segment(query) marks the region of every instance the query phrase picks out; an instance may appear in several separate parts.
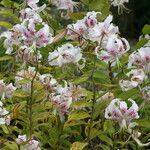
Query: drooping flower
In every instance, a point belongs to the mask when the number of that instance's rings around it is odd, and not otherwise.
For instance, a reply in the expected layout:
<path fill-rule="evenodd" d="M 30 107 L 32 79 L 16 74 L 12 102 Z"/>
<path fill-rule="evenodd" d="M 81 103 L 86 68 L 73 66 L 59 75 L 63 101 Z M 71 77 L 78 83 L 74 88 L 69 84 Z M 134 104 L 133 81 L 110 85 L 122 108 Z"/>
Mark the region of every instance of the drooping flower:
<path fill-rule="evenodd" d="M 124 12 L 122 11 L 128 11 L 126 12 L 130 11 L 125 7 L 125 3 L 128 3 L 130 1 L 128 0 L 109 0 L 111 1 L 111 5 L 115 6 L 113 7 L 118 7 L 118 13 L 120 14 Z"/>
<path fill-rule="evenodd" d="M 116 35 L 112 35 L 112 36 L 108 38 L 108 41 L 106 45 L 106 48 L 103 50 L 97 48 L 95 51 L 96 54 L 98 58 L 104 61 L 105 62 L 111 61 L 110 62 L 116 61 L 126 52 L 130 49 L 130 48 L 129 44 L 127 40 L 123 38 L 119 39 Z"/>
<path fill-rule="evenodd" d="M 102 14 L 99 12 L 91 11 L 93 12 L 88 12 L 84 18 L 83 20 L 85 20 L 85 23 L 88 28 L 90 28 L 94 27 L 97 23 L 98 22 L 96 16 L 97 18 L 97 14 Z"/>
<path fill-rule="evenodd" d="M 17 52 L 16 59 L 19 60 L 20 60 L 27 63 L 36 63 L 38 61 L 39 63 L 42 57 L 41 53 L 40 55 L 40 50 L 39 52 L 38 50 L 36 55 L 38 56 L 35 56 L 35 53 L 32 47 L 22 46 L 17 50 Z"/>
<path fill-rule="evenodd" d="M 127 91 L 132 89 L 138 86 L 138 82 L 134 81 L 126 80 L 120 80 L 119 82 L 120 88 L 121 86 L 122 91 Z"/>
<path fill-rule="evenodd" d="M 25 0 L 25 1 L 28 5 L 28 6 L 32 8 L 32 10 L 36 11 L 40 11 L 38 10 L 42 11 L 46 6 L 45 3 L 43 6 L 39 7 L 38 7 L 37 3 L 39 3 L 39 0 Z"/>
<path fill-rule="evenodd" d="M 30 140 L 29 140 L 28 144 L 25 145 L 25 149 L 23 150 L 41 150 L 41 148 L 39 146 L 39 142 L 36 140 L 32 139 Z"/>
<path fill-rule="evenodd" d="M 51 0 L 52 4 L 56 6 L 58 9 L 63 10 L 68 10 L 72 12 L 73 12 L 73 8 L 76 7 L 76 6 L 78 3 L 71 0 Z"/>
<path fill-rule="evenodd" d="M 7 118 L 6 114 L 7 116 L 9 112 L 3 107 L 3 104 L 0 100 L 0 125 L 2 125 L 7 124 L 8 126 Z"/>
<path fill-rule="evenodd" d="M 55 105 L 60 116 L 63 116 L 64 114 L 68 114 L 69 112 L 70 105 L 72 104 L 72 98 L 64 95 L 55 95 L 57 96 L 52 96 L 51 99 L 52 101 Z"/>
<path fill-rule="evenodd" d="M 17 72 L 16 74 L 15 81 L 15 85 L 16 85 L 18 89 L 22 89 L 24 91 L 28 93 L 31 93 L 31 81 L 34 77 L 35 75 L 35 79 L 39 79 L 38 78 L 40 74 L 38 73 L 36 73 L 35 67 L 31 67 L 29 66 L 27 70 L 22 70 Z M 23 83 L 25 84 L 21 84 L 18 82 L 25 79 L 27 79 L 30 81 Z"/>
<path fill-rule="evenodd" d="M 52 43 L 53 39 L 51 32 L 50 34 L 50 30 L 49 25 L 42 21 L 42 19 L 39 14 L 44 8 L 44 6 L 38 7 L 37 4 L 40 1 L 38 0 L 26 0 L 27 4 L 32 8 L 27 8 L 21 11 L 20 16 L 21 23 L 16 25 L 10 30 L 1 34 L 0 37 L 0 38 L 5 37 L 4 46 L 6 49 L 6 54 L 11 54 L 13 51 L 15 46 L 18 49 L 23 46 L 31 47 L 33 46 L 35 50 L 35 48 L 39 48 L 47 46 L 47 45 Z M 37 24 L 43 26 L 39 29 L 37 29 Z"/>
<path fill-rule="evenodd" d="M 9 31 L 7 31 L 1 34 L 0 37 L 1 39 L 2 37 L 6 38 L 4 41 L 4 46 L 6 49 L 6 54 L 11 54 L 13 51 L 13 46 L 16 45 L 14 46 L 19 46 L 21 43 L 21 39 L 22 41 L 21 36 L 23 29 L 21 25 L 18 24 L 16 25 Z"/>
<path fill-rule="evenodd" d="M 37 140 L 33 139 L 33 138 L 28 140 L 26 136 L 27 135 L 18 135 L 18 138 L 16 138 L 16 142 L 17 144 L 21 144 L 26 142 L 27 143 L 21 146 L 21 150 L 41 150 L 41 148 L 39 146 L 39 142 Z"/>
<path fill-rule="evenodd" d="M 99 14 L 102 14 L 99 12 L 91 11 L 93 12 L 88 12 L 86 16 L 83 19 L 79 20 L 74 24 L 68 25 L 67 30 L 68 28 L 67 37 L 67 38 L 72 39 L 78 39 L 80 36 L 84 38 L 84 39 L 91 40 L 91 41 L 100 43 L 101 42 L 105 43 L 105 46 L 109 37 L 114 34 L 116 34 L 120 31 L 118 31 L 118 27 L 115 27 L 112 23 L 112 19 L 113 19 L 112 15 L 110 15 L 102 22 L 98 22 L 96 17 L 98 13 Z"/>
<path fill-rule="evenodd" d="M 11 98 L 13 94 L 13 93 L 16 89 L 16 86 L 15 88 L 11 82 L 10 84 L 8 84 L 5 88 L 5 97 L 7 98 Z"/>
<path fill-rule="evenodd" d="M 35 24 L 36 23 L 41 23 L 42 21 L 42 19 L 39 14 L 42 10 L 37 12 L 38 11 L 35 11 L 30 8 L 25 8 L 25 9 L 20 11 L 20 20 L 22 21 L 26 20 L 24 21 L 29 20 L 33 20 Z"/>
<path fill-rule="evenodd" d="M 150 86 L 147 86 L 145 87 L 141 90 L 143 99 L 148 102 L 150 102 Z"/>
<path fill-rule="evenodd" d="M 53 52 L 50 52 L 49 55 L 48 60 L 50 65 L 53 66 L 58 66 L 60 67 L 66 64 L 72 63 L 75 64 L 79 65 L 78 61 L 79 62 L 82 58 L 82 56 L 81 49 L 79 47 L 75 47 L 71 44 L 66 44 L 61 47 L 57 47 L 59 48 Z"/>
<path fill-rule="evenodd" d="M 58 84 L 57 88 L 56 89 L 55 93 L 52 93 L 51 97 L 50 95 L 50 101 L 54 103 L 55 106 L 57 111 L 59 114 L 62 119 L 64 115 L 69 113 L 69 110 L 72 103 L 74 101 L 80 100 L 81 98 L 86 96 L 86 94 L 84 94 L 84 89 L 80 86 L 76 86 L 71 83 L 68 84 L 65 80 L 64 85 L 64 86 Z"/>
<path fill-rule="evenodd" d="M 129 68 L 133 68 L 135 67 L 144 69 L 145 73 L 149 73 L 150 71 L 150 48 L 148 47 L 143 47 L 139 49 L 138 48 L 137 52 L 133 52 L 129 57 L 129 62 L 128 66 Z"/>
<path fill-rule="evenodd" d="M 134 81 L 138 83 L 138 84 L 142 84 L 145 79 L 146 81 L 147 77 L 143 70 L 141 69 L 134 69 L 132 70 L 128 73 L 127 74 L 128 77 L 132 76 L 131 77 L 131 81 Z"/>
<path fill-rule="evenodd" d="M 91 11 L 93 12 L 88 12 L 86 16 L 82 19 L 77 21 L 77 22 L 73 24 L 69 24 L 67 27 L 68 31 L 67 32 L 67 38 L 70 39 L 75 39 L 77 40 L 80 36 L 86 39 L 89 39 L 88 35 L 89 33 L 88 29 L 89 30 L 90 28 L 94 28 L 98 23 L 97 19 L 96 18 L 97 14 L 102 14 L 99 12 Z"/>
<path fill-rule="evenodd" d="M 121 128 L 125 128 L 130 124 L 133 119 L 137 119 L 139 118 L 138 111 L 139 108 L 135 101 L 134 101 L 131 99 L 128 100 L 131 101 L 132 105 L 129 109 L 127 106 L 127 103 L 124 101 L 120 101 L 120 99 L 115 99 L 113 100 L 112 100 L 108 107 L 105 110 L 105 117 L 106 119 L 110 119 L 118 122 Z"/>
<path fill-rule="evenodd" d="M 0 95 L 1 99 L 5 99 L 10 98 L 12 97 L 13 93 L 16 89 L 16 87 L 14 87 L 12 83 L 11 83 L 7 85 L 4 85 L 6 84 L 2 81 L 4 80 L 0 80 Z"/>
<path fill-rule="evenodd" d="M 39 80 L 44 86 L 48 91 L 52 91 L 56 90 L 58 84 L 56 80 L 56 79 L 53 78 L 51 74 L 43 74 L 39 76 Z"/>
<path fill-rule="evenodd" d="M 44 47 L 49 44 L 52 43 L 53 40 L 52 35 L 50 32 L 49 26 L 47 24 L 43 23 L 43 27 L 38 31 L 35 30 L 35 26 L 34 23 L 30 22 L 29 23 L 24 29 L 23 34 L 24 45 L 25 44 L 27 46 L 32 46 L 34 43 L 36 47 L 39 48 Z"/>
<path fill-rule="evenodd" d="M 114 35 L 118 33 L 119 33 L 118 27 L 114 26 L 112 22 L 113 18 L 113 17 L 114 16 L 110 15 L 102 22 L 98 22 L 93 28 L 89 28 L 88 31 L 88 39 L 92 40 L 90 41 L 101 43 L 101 45 L 106 45 L 107 42 L 109 37 L 112 35 Z"/>
<path fill-rule="evenodd" d="M 18 135 L 18 138 L 16 138 L 16 143 L 19 144 L 27 141 L 27 139 L 26 135 Z"/>

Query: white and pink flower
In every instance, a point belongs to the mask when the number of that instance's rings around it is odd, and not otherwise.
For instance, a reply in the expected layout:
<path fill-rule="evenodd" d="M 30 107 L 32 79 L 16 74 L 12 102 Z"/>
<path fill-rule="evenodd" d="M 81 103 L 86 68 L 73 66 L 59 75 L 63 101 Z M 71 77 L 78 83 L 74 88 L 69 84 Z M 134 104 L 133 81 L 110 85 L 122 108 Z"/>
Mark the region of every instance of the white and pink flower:
<path fill-rule="evenodd" d="M 148 86 L 144 87 L 141 91 L 142 93 L 142 97 L 145 101 L 150 102 L 150 86 Z"/>
<path fill-rule="evenodd" d="M 50 101 L 52 101 L 53 102 L 55 106 L 57 111 L 61 118 L 63 118 L 65 114 L 68 114 L 71 106 L 72 102 L 79 100 L 84 97 L 88 95 L 84 94 L 84 89 L 80 86 L 72 85 L 74 84 L 70 83 L 68 84 L 65 80 L 64 82 L 64 86 L 60 85 L 57 85 L 57 87 L 54 94 L 53 92 L 52 95 L 50 97 Z"/>
<path fill-rule="evenodd" d="M 38 0 L 26 0 L 27 4 L 32 8 L 27 8 L 21 11 L 20 16 L 21 23 L 16 25 L 10 30 L 1 34 L 0 37 L 0 38 L 5 37 L 4 46 L 6 49 L 6 54 L 10 54 L 13 52 L 14 48 L 14 45 L 18 49 L 23 46 L 31 47 L 33 46 L 35 51 L 35 48 L 39 48 L 47 46 L 47 45 L 52 43 L 53 39 L 52 35 L 50 32 L 50 27 L 46 23 L 42 21 L 42 19 L 39 14 L 45 7 L 44 6 L 38 7 L 37 4 L 40 1 Z M 36 30 L 37 24 L 42 26 L 41 28 L 37 30 L 37 28 Z"/>
<path fill-rule="evenodd" d="M 33 139 L 33 138 L 28 140 L 26 136 L 27 135 L 18 135 L 18 138 L 16 138 L 16 143 L 18 144 L 27 143 L 21 146 L 21 148 L 23 150 L 41 150 L 41 148 L 39 146 L 39 142 L 37 140 Z"/>
<path fill-rule="evenodd" d="M 136 68 L 141 68 L 146 72 L 144 73 L 149 73 L 150 71 L 150 48 L 148 47 L 143 47 L 137 50 L 137 51 L 132 53 L 129 57 L 129 62 L 128 67 L 131 68 L 138 67 Z"/>
<path fill-rule="evenodd" d="M 97 57 L 105 62 L 109 62 L 118 61 L 119 58 L 130 49 L 129 43 L 128 42 L 125 38 L 121 38 L 119 39 L 116 35 L 112 35 L 112 36 L 108 38 L 108 43 L 107 41 L 106 48 L 103 50 L 99 49 L 98 46 L 95 50 L 95 54 L 96 52 Z"/>
<path fill-rule="evenodd" d="M 16 87 L 14 87 L 12 83 L 11 83 L 7 85 L 5 84 L 3 80 L 0 80 L 0 95 L 1 99 L 7 99 L 12 97 L 13 93 L 16 89 Z"/>
<path fill-rule="evenodd" d="M 9 113 L 3 106 L 3 104 L 0 100 L 0 125 L 4 125 L 5 124 L 9 125 L 8 121 L 8 117 L 7 119 Z"/>
<path fill-rule="evenodd" d="M 74 0 L 51 0 L 52 4 L 56 6 L 58 8 L 56 9 L 65 10 L 70 10 L 68 11 L 73 12 L 73 8 L 77 6 L 78 3 L 73 1 Z"/>
<path fill-rule="evenodd" d="M 71 44 L 68 44 L 68 43 L 60 47 L 58 47 L 58 49 L 54 51 L 49 53 L 48 60 L 50 65 L 53 66 L 58 66 L 60 67 L 66 64 L 72 63 L 74 64 L 78 64 L 76 65 L 80 66 L 78 62 L 83 59 L 82 58 L 81 48 L 77 47 L 75 47 Z"/>
<path fill-rule="evenodd" d="M 127 106 L 127 103 L 124 101 L 120 101 L 120 99 L 115 99 L 113 100 L 112 100 L 108 107 L 105 110 L 105 117 L 106 119 L 110 119 L 118 122 L 121 128 L 125 128 L 130 124 L 133 119 L 138 119 L 139 117 L 138 112 L 139 108 L 135 101 L 134 101 L 131 99 L 128 100 L 131 101 L 132 105 L 129 109 Z"/>

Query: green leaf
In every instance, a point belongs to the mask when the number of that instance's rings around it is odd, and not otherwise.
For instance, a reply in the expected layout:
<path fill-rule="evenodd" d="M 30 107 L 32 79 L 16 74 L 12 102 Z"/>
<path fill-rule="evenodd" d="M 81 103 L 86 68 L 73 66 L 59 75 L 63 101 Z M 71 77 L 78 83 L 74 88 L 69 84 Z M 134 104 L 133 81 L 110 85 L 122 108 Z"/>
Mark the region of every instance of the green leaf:
<path fill-rule="evenodd" d="M 107 146 L 103 144 L 98 145 L 103 149 L 101 150 L 109 150 L 111 149 Z"/>
<path fill-rule="evenodd" d="M 113 142 L 112 139 L 107 136 L 103 134 L 101 134 L 98 136 L 101 141 L 105 142 L 109 145 L 113 146 Z"/>
<path fill-rule="evenodd" d="M 80 0 L 83 4 L 88 5 L 89 5 L 89 0 Z"/>
<path fill-rule="evenodd" d="M 85 147 L 86 145 L 87 147 L 88 143 L 78 142 L 74 142 L 71 147 L 70 150 L 83 150 Z"/>
<path fill-rule="evenodd" d="M 14 97 L 25 98 L 30 96 L 31 95 L 21 90 L 17 90 L 15 91 L 14 91 L 13 95 Z"/>
<path fill-rule="evenodd" d="M 95 119 L 101 114 L 103 114 L 105 109 L 110 102 L 112 100 L 102 100 L 98 102 L 97 102 L 94 107 L 93 119 Z"/>
<path fill-rule="evenodd" d="M 14 26 L 10 23 L 5 21 L 0 21 L 0 26 L 1 26 L 8 29 L 12 28 Z"/>
<path fill-rule="evenodd" d="M 137 98 L 139 91 L 136 89 L 130 89 L 132 90 L 121 92 L 123 91 L 119 91 L 122 93 L 116 95 L 117 97 L 125 100 L 130 98 L 134 98 L 132 99 Z"/>
<path fill-rule="evenodd" d="M 79 77 L 79 78 L 74 80 L 73 83 L 75 84 L 79 84 L 88 80 L 89 78 L 89 76 L 87 75 L 83 75 L 85 76 Z"/>
<path fill-rule="evenodd" d="M 5 125 L 2 125 L 0 126 L 5 134 L 9 134 L 9 130 L 8 129 Z"/>
<path fill-rule="evenodd" d="M 89 5 L 89 10 L 94 11 L 92 10 L 97 11 L 102 13 L 102 15 L 100 15 L 102 19 L 105 19 L 110 13 L 109 8 L 110 10 L 110 5 L 108 1 L 109 0 L 92 0 L 90 4 Z"/>
<path fill-rule="evenodd" d="M 144 38 L 143 38 L 139 41 L 138 41 L 135 47 L 137 49 L 138 49 L 144 46 L 148 41 L 148 39 Z"/>
<path fill-rule="evenodd" d="M 79 100 L 81 101 L 77 101 L 73 102 L 72 106 L 75 107 L 79 107 L 80 108 L 84 107 L 88 107 L 92 106 L 92 103 L 86 100 Z"/>
<path fill-rule="evenodd" d="M 105 84 L 109 84 L 110 82 L 108 75 L 104 70 L 100 71 L 96 71 L 94 74 L 94 78 L 96 83 Z"/>
<path fill-rule="evenodd" d="M 150 128 L 150 120 L 143 120 L 145 119 L 141 120 L 143 119 L 135 121 L 140 125 L 138 126 L 141 126 L 146 128 Z"/>
<path fill-rule="evenodd" d="M 0 61 L 14 60 L 13 59 L 13 57 L 9 56 L 2 56 L 4 57 L 0 57 Z"/>
<path fill-rule="evenodd" d="M 5 143 L 5 147 L 1 148 L 1 150 L 19 150 L 17 144 L 15 142 L 9 141 Z"/>
<path fill-rule="evenodd" d="M 13 12 L 9 10 L 2 10 L 4 11 L 0 11 L 0 16 L 9 17 L 10 17 L 14 20 L 12 21 L 16 21 L 18 24 L 20 21 L 17 15 L 13 14 Z"/>
<path fill-rule="evenodd" d="M 114 126 L 113 128 L 113 124 L 111 120 L 106 120 L 104 123 L 104 131 L 110 134 L 114 133 L 115 131 Z"/>
<path fill-rule="evenodd" d="M 88 118 L 91 116 L 86 112 L 82 110 L 77 110 L 75 111 L 74 111 L 69 115 L 68 120 L 78 120 Z"/>
<path fill-rule="evenodd" d="M 102 131 L 99 130 L 95 128 L 92 128 L 90 131 L 90 139 L 92 139 L 96 137 L 101 134 L 102 134 Z M 87 137 L 88 135 L 88 130 L 85 130 L 85 133 Z M 87 128 L 86 127 L 86 129 L 87 129 Z"/>
<path fill-rule="evenodd" d="M 81 13 L 72 13 L 68 15 L 72 18 L 70 19 L 72 19 L 76 21 L 76 20 L 80 20 L 84 18 L 85 14 L 80 12 Z"/>
<path fill-rule="evenodd" d="M 2 0 L 0 4 L 1 4 L 7 8 L 11 8 L 13 2 L 10 0 Z"/>
<path fill-rule="evenodd" d="M 65 122 L 64 127 L 64 128 L 74 126 L 80 125 L 84 124 L 84 125 L 88 124 L 84 121 L 80 120 L 69 120 Z"/>
<path fill-rule="evenodd" d="M 150 34 L 150 25 L 145 25 L 142 30 L 142 33 L 145 34 Z"/>
<path fill-rule="evenodd" d="M 23 79 L 18 81 L 17 80 L 17 84 L 22 85 L 26 84 L 32 81 L 28 79 Z"/>

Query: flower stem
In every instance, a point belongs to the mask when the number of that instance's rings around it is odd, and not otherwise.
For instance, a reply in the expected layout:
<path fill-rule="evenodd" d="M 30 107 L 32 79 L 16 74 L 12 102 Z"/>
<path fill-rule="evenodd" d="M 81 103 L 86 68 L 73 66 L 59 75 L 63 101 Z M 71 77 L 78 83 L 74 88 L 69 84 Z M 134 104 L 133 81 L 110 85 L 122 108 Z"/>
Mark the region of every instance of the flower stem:
<path fill-rule="evenodd" d="M 31 84 L 31 95 L 30 93 L 31 96 L 29 104 L 29 125 L 30 139 L 32 137 L 33 131 L 33 111 L 32 113 L 33 108 L 32 105 L 33 107 L 34 97 L 34 82 L 38 72 L 38 55 L 36 51 L 36 71 L 32 79 Z"/>

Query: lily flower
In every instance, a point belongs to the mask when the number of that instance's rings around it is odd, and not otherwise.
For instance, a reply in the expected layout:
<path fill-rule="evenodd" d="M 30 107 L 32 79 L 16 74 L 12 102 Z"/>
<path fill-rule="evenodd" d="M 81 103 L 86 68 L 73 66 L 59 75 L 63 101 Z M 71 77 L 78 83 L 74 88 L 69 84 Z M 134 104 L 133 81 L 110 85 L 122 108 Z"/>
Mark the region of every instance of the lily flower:
<path fill-rule="evenodd" d="M 120 101 L 120 99 L 115 99 L 113 100 L 112 100 L 108 107 L 105 110 L 105 117 L 106 119 L 110 119 L 118 122 L 121 128 L 127 128 L 127 127 L 131 122 L 133 119 L 137 119 L 139 118 L 138 111 L 139 108 L 135 101 L 134 101 L 131 99 L 128 100 L 132 103 L 132 105 L 129 109 L 127 106 L 127 103 L 124 101 Z"/>
<path fill-rule="evenodd" d="M 124 10 L 128 12 L 130 10 L 125 7 L 125 3 L 128 3 L 130 1 L 128 0 L 109 0 L 111 1 L 111 5 L 115 6 L 113 7 L 118 7 L 118 14 L 122 14 Z"/>
<path fill-rule="evenodd" d="M 81 50 L 79 47 L 75 47 L 71 44 L 66 44 L 61 47 L 57 47 L 59 48 L 53 52 L 50 52 L 49 55 L 48 60 L 50 65 L 53 66 L 58 66 L 60 67 L 66 64 L 72 63 L 74 64 L 78 64 L 78 62 L 82 59 L 82 55 Z"/>

